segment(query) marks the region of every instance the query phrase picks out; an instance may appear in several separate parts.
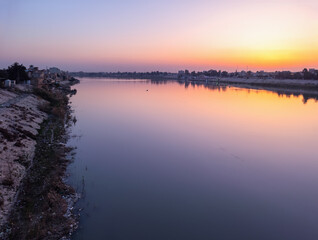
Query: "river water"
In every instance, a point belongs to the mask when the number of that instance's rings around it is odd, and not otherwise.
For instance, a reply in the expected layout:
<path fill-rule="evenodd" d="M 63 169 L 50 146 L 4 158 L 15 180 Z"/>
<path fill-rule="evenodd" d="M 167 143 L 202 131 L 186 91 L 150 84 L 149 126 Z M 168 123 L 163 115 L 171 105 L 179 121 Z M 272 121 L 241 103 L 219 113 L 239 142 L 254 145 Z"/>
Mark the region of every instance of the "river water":
<path fill-rule="evenodd" d="M 91 79 L 82 78 L 80 84 L 75 86 L 78 92 L 71 100 L 78 121 L 73 129 L 70 144 L 77 147 L 75 161 L 70 167 L 70 182 L 82 196 L 77 206 L 81 208 L 80 227 L 72 239 L 151 240 L 266 239 L 318 239 L 318 103 L 309 99 L 304 105 L 303 96 L 288 96 L 262 90 L 252 90 L 229 87 L 212 87 L 187 85 L 176 82 L 159 83 L 143 80 Z"/>

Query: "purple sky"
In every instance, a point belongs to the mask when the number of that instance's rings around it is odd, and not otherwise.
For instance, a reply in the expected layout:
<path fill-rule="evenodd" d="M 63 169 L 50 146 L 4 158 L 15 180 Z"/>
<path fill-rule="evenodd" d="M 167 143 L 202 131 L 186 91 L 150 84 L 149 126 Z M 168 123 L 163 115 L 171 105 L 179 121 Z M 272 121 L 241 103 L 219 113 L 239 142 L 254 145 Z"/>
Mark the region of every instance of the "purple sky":
<path fill-rule="evenodd" d="M 56 66 L 66 70 L 75 71 L 149 71 L 153 70 L 172 71 L 185 68 L 196 70 L 215 68 L 228 70 L 243 69 L 275 69 L 279 70 L 290 69 L 301 69 L 305 67 L 318 67 L 317 55 L 318 51 L 318 19 L 316 14 L 318 10 L 318 1 L 314 0 L 271 0 L 267 1 L 237 0 L 164 0 L 158 1 L 134 0 L 112 1 L 90 0 L 54 0 L 1 0 L 0 5 L 0 68 L 4 68 L 16 61 L 28 65 L 33 64 L 41 67 Z"/>

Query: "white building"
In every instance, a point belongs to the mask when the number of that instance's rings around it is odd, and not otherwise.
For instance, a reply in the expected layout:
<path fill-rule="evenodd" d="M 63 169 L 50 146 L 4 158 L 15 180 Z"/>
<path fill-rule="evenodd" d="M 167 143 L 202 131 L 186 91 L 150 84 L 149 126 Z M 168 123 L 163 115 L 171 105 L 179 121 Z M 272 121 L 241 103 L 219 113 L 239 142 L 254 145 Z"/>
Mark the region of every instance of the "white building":
<path fill-rule="evenodd" d="M 11 87 L 11 80 L 8 79 L 4 81 L 4 86 L 7 87 Z"/>

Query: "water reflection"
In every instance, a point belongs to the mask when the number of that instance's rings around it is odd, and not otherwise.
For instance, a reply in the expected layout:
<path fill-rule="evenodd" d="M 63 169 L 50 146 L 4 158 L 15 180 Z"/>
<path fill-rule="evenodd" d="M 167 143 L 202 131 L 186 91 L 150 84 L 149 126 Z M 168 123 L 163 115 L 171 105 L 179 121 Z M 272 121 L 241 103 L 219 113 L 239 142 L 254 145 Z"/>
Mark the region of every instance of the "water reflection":
<path fill-rule="evenodd" d="M 209 239 L 289 239 L 318 239 L 318 190 L 318 158 L 316 141 L 318 137 L 318 104 L 310 99 L 305 106 L 299 97 L 262 90 L 250 90 L 232 87 L 204 85 L 187 85 L 175 82 L 133 81 L 121 81 L 105 79 L 82 79 L 81 84 L 76 86 L 77 94 L 71 98 L 78 120 L 72 134 L 83 137 L 72 140 L 71 144 L 77 147 L 77 155 L 74 163 L 70 168 L 72 184 L 86 195 L 78 204 L 82 209 L 80 227 L 73 239 L 113 239 L 122 240 L 131 239 L 146 240 L 179 239 L 186 240 Z"/>
<path fill-rule="evenodd" d="M 296 89 L 290 88 L 292 89 L 280 88 L 271 88 L 267 87 L 263 88 L 259 87 L 260 88 L 254 88 L 254 90 L 262 90 L 271 91 L 277 93 L 278 96 L 287 97 L 293 96 L 297 97 L 302 96 L 302 100 L 305 105 L 310 99 L 312 99 L 318 102 L 318 91 L 316 90 L 308 90 Z M 228 89 L 226 88 L 231 88 L 231 85 L 218 85 L 217 83 L 197 82 L 191 81 L 187 81 L 181 80 L 183 81 L 177 81 L 180 85 L 185 87 L 187 89 L 190 85 L 193 87 L 198 86 L 202 86 L 213 91 L 214 90 L 221 91 L 225 91 Z M 148 80 L 153 84 L 167 84 L 173 80 Z M 244 87 L 244 85 L 234 85 L 234 87 L 240 88 L 244 88 Z M 249 92 L 250 86 L 245 87 L 248 90 Z"/>

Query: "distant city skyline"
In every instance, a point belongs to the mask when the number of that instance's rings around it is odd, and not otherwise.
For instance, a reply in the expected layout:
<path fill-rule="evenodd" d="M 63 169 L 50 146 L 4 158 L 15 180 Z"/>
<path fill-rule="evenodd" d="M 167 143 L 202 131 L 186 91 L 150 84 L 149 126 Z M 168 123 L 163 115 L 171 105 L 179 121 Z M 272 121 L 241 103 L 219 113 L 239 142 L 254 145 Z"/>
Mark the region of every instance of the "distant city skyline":
<path fill-rule="evenodd" d="M 186 69 L 198 71 L 213 69 L 231 71 L 251 70 L 280 71 L 288 70 L 300 71 L 304 68 L 318 68 L 318 19 L 316 15 L 318 8 L 318 2 L 314 0 L 271 0 L 267 1 L 237 0 L 196 0 L 167 0 L 157 1 L 135 0 L 111 1 L 91 0 L 64 1 L 32 0 L 28 1 L 16 0 L 2 0 L 0 4 L 0 68 L 4 68 L 16 61 L 27 66 L 31 64 L 44 68 L 54 66 L 70 71 L 110 71 L 163 71 L 176 72 L 181 69 Z"/>

